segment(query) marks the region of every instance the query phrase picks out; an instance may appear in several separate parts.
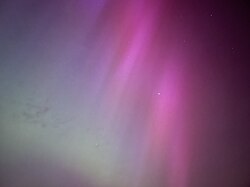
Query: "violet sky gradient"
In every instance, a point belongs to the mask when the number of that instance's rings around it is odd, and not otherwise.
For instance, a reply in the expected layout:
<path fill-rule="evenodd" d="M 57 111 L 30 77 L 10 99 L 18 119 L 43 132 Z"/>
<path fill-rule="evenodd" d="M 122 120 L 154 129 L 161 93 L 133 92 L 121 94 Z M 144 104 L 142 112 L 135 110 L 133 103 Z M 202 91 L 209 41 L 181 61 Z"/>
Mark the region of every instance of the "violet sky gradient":
<path fill-rule="evenodd" d="M 250 179 L 249 96 L 249 17 L 246 3 L 228 1 L 118 0 L 0 0 L 0 7 L 0 183 L 0 187 L 250 187 Z"/>

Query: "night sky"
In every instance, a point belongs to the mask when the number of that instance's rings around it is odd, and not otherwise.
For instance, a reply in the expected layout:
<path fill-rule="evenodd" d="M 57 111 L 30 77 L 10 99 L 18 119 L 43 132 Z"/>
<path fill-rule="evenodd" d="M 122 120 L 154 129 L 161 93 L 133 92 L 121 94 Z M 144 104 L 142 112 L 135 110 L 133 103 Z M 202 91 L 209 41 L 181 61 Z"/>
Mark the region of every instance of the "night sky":
<path fill-rule="evenodd" d="M 250 187 L 250 86 L 249 71 L 250 53 L 249 49 L 250 19 L 247 1 L 155 0 L 0 0 L 0 187 Z"/>

